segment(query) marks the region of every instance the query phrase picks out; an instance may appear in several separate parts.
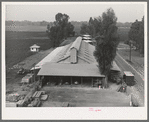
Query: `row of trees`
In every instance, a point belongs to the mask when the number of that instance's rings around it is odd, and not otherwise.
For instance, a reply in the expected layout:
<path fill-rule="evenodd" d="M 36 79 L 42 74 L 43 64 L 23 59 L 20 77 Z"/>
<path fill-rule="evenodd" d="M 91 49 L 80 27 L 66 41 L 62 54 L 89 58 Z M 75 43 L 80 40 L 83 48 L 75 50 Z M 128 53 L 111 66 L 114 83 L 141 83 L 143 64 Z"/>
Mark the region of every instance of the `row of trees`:
<path fill-rule="evenodd" d="M 12 25 L 21 26 L 26 26 L 30 25 L 35 26 L 45 26 L 49 25 L 52 26 L 53 24 L 53 22 L 49 22 L 42 20 L 44 21 L 30 21 L 26 20 L 22 21 L 18 21 L 6 20 L 6 26 L 14 26 Z M 88 21 L 71 21 L 71 23 L 74 27 L 79 28 L 81 28 L 79 27 L 83 24 L 88 24 Z M 123 23 L 119 22 L 117 22 L 117 27 L 130 27 L 132 23 L 130 22 Z"/>
<path fill-rule="evenodd" d="M 137 51 L 138 49 L 140 53 L 140 54 L 144 54 L 144 18 L 143 16 L 142 21 L 138 21 L 137 19 L 134 23 L 132 23 L 130 30 L 128 34 L 129 40 L 131 40 L 135 46 Z"/>
<path fill-rule="evenodd" d="M 67 20 L 69 20 L 69 16 L 66 14 L 65 14 L 60 13 L 56 14 L 54 23 L 52 27 L 51 28 L 48 24 L 47 29 L 48 35 L 51 41 L 52 41 L 53 47 L 55 47 L 59 46 L 59 44 L 64 40 L 62 39 L 66 39 L 68 36 L 72 35 L 73 37 L 75 33 L 73 30 L 74 30 L 74 26 Z"/>
<path fill-rule="evenodd" d="M 87 33 L 91 35 L 93 37 L 100 35 L 102 35 L 107 31 L 107 27 L 110 25 L 115 25 L 116 27 L 117 22 L 116 24 L 117 19 L 115 15 L 114 10 L 111 8 L 106 11 L 108 12 L 104 12 L 102 15 L 102 17 L 100 17 L 100 16 L 93 19 L 94 18 L 90 17 L 88 24 L 82 24 L 80 33 L 82 34 L 86 34 Z"/>

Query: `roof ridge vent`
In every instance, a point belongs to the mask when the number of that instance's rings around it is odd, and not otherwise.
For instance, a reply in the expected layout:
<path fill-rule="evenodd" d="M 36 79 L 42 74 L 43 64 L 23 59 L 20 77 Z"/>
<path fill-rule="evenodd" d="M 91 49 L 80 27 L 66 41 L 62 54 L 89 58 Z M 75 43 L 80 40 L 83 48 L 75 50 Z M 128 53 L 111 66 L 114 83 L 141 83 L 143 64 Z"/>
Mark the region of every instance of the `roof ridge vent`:
<path fill-rule="evenodd" d="M 75 48 L 78 52 L 82 41 L 82 37 L 77 37 L 77 38 L 73 43 L 70 48 L 70 50 L 73 48 Z"/>

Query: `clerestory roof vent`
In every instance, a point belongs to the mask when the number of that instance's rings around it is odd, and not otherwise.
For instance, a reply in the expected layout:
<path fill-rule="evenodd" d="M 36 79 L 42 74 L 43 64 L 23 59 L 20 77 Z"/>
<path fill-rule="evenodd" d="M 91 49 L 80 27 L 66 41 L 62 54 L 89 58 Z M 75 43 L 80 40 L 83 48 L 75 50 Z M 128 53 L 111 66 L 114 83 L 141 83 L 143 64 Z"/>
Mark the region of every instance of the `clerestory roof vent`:
<path fill-rule="evenodd" d="M 73 43 L 70 48 L 70 50 L 73 48 L 77 49 L 78 52 L 81 44 L 82 38 L 83 37 L 78 37 Z"/>

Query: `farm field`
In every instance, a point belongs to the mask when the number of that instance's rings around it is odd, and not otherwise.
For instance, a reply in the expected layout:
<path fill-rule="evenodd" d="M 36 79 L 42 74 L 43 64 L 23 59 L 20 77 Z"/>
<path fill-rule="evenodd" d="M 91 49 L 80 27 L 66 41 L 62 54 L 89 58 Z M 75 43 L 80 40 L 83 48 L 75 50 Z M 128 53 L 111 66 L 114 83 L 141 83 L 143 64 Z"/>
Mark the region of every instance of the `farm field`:
<path fill-rule="evenodd" d="M 122 27 L 118 27 L 118 32 L 120 40 L 120 42 L 124 42 L 124 41 L 128 40 L 128 33 L 130 29 L 131 28 L 126 27 L 128 28 Z"/>
<path fill-rule="evenodd" d="M 6 39 L 5 43 L 6 49 L 5 47 L 6 55 L 6 67 L 9 68 L 13 66 L 15 64 L 23 60 L 27 57 L 32 55 L 35 53 L 30 52 L 30 46 L 34 45 L 32 44 L 36 44 L 40 46 L 41 46 L 40 50 L 46 50 L 50 48 L 51 48 L 51 44 L 50 40 L 49 40 L 47 35 L 46 32 L 24 32 L 16 31 L 18 32 L 12 31 L 6 31 L 5 36 L 6 34 Z"/>
<path fill-rule="evenodd" d="M 144 76 L 144 57 L 140 57 L 140 56 L 139 52 L 138 52 L 134 50 L 131 51 L 131 63 L 129 62 L 130 58 L 129 60 L 130 52 L 130 50 L 128 49 L 122 49 L 124 50 L 119 50 L 117 51 L 119 55 L 120 54 L 123 58 L 124 59 L 129 63 L 143 76 Z"/>
<path fill-rule="evenodd" d="M 26 26 L 18 26 L 12 25 L 14 26 L 7 26 L 5 27 L 6 31 L 14 31 L 19 32 L 17 31 L 24 32 L 24 31 L 27 32 L 46 32 L 47 26 L 31 26 L 33 25 L 29 26 L 30 25 Z"/>
<path fill-rule="evenodd" d="M 28 57 L 34 54 L 35 53 L 30 52 L 29 47 L 33 45 L 33 44 L 37 44 L 37 45 L 41 46 L 41 50 L 46 50 L 50 48 L 51 48 L 51 43 L 46 32 L 46 26 L 6 26 L 6 30 L 5 35 L 6 39 L 5 43 L 6 47 L 6 68 L 10 68 L 14 65 L 23 60 L 27 57 Z M 78 34 L 80 30 L 80 28 L 78 27 L 74 29 Z"/>

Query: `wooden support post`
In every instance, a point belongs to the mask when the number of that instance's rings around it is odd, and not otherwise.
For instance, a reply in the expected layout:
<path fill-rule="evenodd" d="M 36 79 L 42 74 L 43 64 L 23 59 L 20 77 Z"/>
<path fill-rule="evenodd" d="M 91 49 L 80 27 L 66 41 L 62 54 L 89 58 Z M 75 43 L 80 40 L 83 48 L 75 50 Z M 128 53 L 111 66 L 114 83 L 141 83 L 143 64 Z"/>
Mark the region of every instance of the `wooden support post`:
<path fill-rule="evenodd" d="M 106 81 L 105 77 L 103 77 L 102 82 L 102 87 L 104 90 L 105 86 L 105 79 Z"/>
<path fill-rule="evenodd" d="M 92 79 L 92 88 L 93 86 L 93 77 Z"/>
<path fill-rule="evenodd" d="M 82 86 L 82 82 L 83 78 L 81 76 L 81 88 Z"/>
<path fill-rule="evenodd" d="M 71 88 L 72 86 L 72 76 L 71 78 Z"/>

